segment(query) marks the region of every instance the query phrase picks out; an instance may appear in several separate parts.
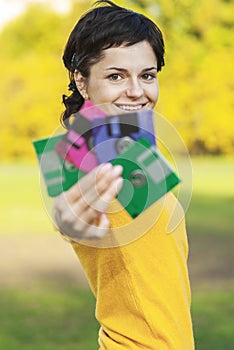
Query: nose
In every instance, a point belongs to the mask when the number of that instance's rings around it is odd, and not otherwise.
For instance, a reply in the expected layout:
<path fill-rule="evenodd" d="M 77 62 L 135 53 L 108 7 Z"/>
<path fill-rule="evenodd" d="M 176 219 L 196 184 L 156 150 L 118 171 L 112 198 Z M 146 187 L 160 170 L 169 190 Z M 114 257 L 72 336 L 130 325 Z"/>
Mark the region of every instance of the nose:
<path fill-rule="evenodd" d="M 133 98 L 137 98 L 141 97 L 144 93 L 144 91 L 139 80 L 137 79 L 129 79 L 126 90 L 126 95 L 129 97 Z"/>

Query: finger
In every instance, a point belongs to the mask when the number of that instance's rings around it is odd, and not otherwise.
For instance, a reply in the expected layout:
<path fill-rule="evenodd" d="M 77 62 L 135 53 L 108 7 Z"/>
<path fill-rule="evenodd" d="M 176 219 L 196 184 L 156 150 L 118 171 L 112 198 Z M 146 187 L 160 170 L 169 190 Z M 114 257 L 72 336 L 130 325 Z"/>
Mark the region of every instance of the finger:
<path fill-rule="evenodd" d="M 109 206 L 112 200 L 114 199 L 121 189 L 123 184 L 123 178 L 118 178 L 109 186 L 107 191 L 105 192 L 100 196 L 98 198 L 94 204 L 92 205 L 93 209 L 99 212 L 105 212 Z"/>
<path fill-rule="evenodd" d="M 108 218 L 106 214 L 102 213 L 102 214 L 99 213 L 98 221 L 98 225 L 94 224 L 94 222 L 89 224 L 84 221 L 81 223 L 82 220 L 80 219 L 76 222 L 75 226 L 67 232 L 65 233 L 73 240 L 77 242 L 81 241 L 80 240 L 85 238 L 90 239 L 101 238 L 108 232 L 110 227 L 110 223 Z"/>
<path fill-rule="evenodd" d="M 78 205 L 80 206 L 80 213 L 84 210 L 99 198 L 100 195 L 107 190 L 109 186 L 113 183 L 113 180 L 119 177 L 123 170 L 123 168 L 118 165 L 113 167 L 111 166 L 104 166 L 100 168 L 93 174 L 93 178 L 89 177 L 86 177 L 85 181 L 81 181 L 85 178 L 83 178 L 74 186 L 73 191 L 74 192 L 70 192 L 68 198 L 66 193 L 65 196 L 65 200 L 67 197 L 67 201 L 71 203 L 75 203 L 79 201 Z"/>
<path fill-rule="evenodd" d="M 83 194 L 95 188 L 95 183 L 109 177 L 111 173 L 113 168 L 111 163 L 106 163 L 100 165 L 87 174 L 78 181 L 72 188 L 65 192 L 66 197 L 69 202 L 74 202 L 81 197 L 81 193 Z"/>
<path fill-rule="evenodd" d="M 58 211 L 59 213 L 63 212 L 67 205 L 67 198 L 65 196 L 65 192 L 62 192 L 55 200 L 53 204 L 53 210 L 55 215 Z"/>
<path fill-rule="evenodd" d="M 57 212 L 56 218 L 59 225 L 62 230 L 66 230 L 66 233 L 69 233 L 69 229 L 71 232 L 86 231 L 90 224 L 91 225 L 96 224 L 96 223 L 100 218 L 101 212 L 96 210 L 94 207 L 89 207 L 82 213 L 81 214 L 79 202 L 78 201 L 75 205 L 71 206 L 62 212 L 61 213 Z"/>
<path fill-rule="evenodd" d="M 71 238 L 76 240 L 79 239 L 83 238 L 85 234 L 85 232 L 89 226 L 82 218 L 78 218 L 75 214 L 70 212 L 71 213 L 65 212 L 67 213 L 62 213 L 62 216 L 56 215 L 56 221 L 58 224 L 58 229 L 61 233 L 65 234 Z"/>
<path fill-rule="evenodd" d="M 73 206 L 73 210 L 75 214 L 76 212 L 77 220 L 79 217 L 79 219 L 88 224 L 95 222 L 95 220 L 99 219 L 100 215 L 103 212 L 99 210 L 98 210 L 93 206 L 95 205 L 87 206 L 87 205 L 85 201 L 78 200 Z M 83 204 L 83 208 L 82 206 Z"/>
<path fill-rule="evenodd" d="M 98 226 L 93 225 L 89 225 L 89 226 L 87 229 L 85 234 L 85 238 L 93 239 L 96 238 L 96 239 L 99 238 L 100 239 L 104 237 L 109 231 L 110 227 L 110 223 L 108 218 L 106 214 L 105 215 L 104 213 L 100 215 L 99 222 Z"/>
<path fill-rule="evenodd" d="M 94 186 L 90 186 L 89 190 L 85 193 L 82 187 L 80 189 L 83 196 L 83 200 L 85 201 L 87 206 L 92 206 L 92 204 L 98 200 L 100 196 L 106 192 L 110 192 L 110 188 L 112 189 L 113 185 L 117 179 L 120 179 L 120 176 L 123 170 L 124 169 L 120 166 L 118 165 L 114 167 L 108 173 L 97 181 Z"/>
<path fill-rule="evenodd" d="M 66 235 L 76 242 L 79 242 L 81 239 L 86 238 L 90 239 L 99 238 L 103 237 L 109 230 L 110 224 L 109 220 L 106 214 L 98 212 L 95 212 L 95 219 L 93 219 L 91 223 L 87 222 L 85 217 L 79 218 L 74 213 L 70 213 L 66 212 L 61 215 L 56 211 L 55 219 L 58 229 L 62 233 Z M 98 225 L 94 224 L 98 221 Z M 91 217 L 94 218 L 94 215 Z"/>
<path fill-rule="evenodd" d="M 94 191 L 90 192 L 78 200 L 73 206 L 73 210 L 80 215 L 82 214 L 83 218 L 88 222 L 92 221 L 94 218 L 95 220 L 99 212 L 105 212 L 109 206 L 111 201 L 116 197 L 121 188 L 124 180 L 120 177 L 110 183 L 106 189 L 106 183 L 105 186 L 106 190 L 100 196 L 98 191 Z"/>
<path fill-rule="evenodd" d="M 93 171 L 86 175 L 79 181 L 68 190 L 61 193 L 55 200 L 53 204 L 53 209 L 55 214 L 58 211 L 60 213 L 64 212 L 64 210 L 71 210 L 71 205 L 81 198 L 81 194 L 79 190 L 79 186 L 78 183 L 82 183 L 86 181 L 89 187 L 92 182 L 92 176 L 95 180 L 95 176 L 94 173 L 101 169 L 101 164 L 100 166 L 93 170 Z M 112 168 L 112 165 L 108 163 L 103 165 L 102 166 L 104 172 L 107 171 Z M 82 207 L 86 207 L 86 202 L 84 202 Z"/>

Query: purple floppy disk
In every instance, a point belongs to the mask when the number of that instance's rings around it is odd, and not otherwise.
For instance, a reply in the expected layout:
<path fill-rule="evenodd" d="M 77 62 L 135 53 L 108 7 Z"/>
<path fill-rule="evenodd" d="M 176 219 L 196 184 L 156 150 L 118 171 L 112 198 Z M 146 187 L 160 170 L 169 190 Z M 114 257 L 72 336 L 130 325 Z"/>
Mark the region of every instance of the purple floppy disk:
<path fill-rule="evenodd" d="M 92 123 L 93 143 L 98 161 L 98 163 L 108 162 L 116 158 L 121 152 L 125 150 L 135 141 L 142 137 L 147 138 L 150 143 L 156 147 L 155 130 L 153 119 L 153 111 L 151 110 L 144 111 L 133 113 L 127 113 L 119 115 L 111 116 L 101 119 L 94 119 Z"/>

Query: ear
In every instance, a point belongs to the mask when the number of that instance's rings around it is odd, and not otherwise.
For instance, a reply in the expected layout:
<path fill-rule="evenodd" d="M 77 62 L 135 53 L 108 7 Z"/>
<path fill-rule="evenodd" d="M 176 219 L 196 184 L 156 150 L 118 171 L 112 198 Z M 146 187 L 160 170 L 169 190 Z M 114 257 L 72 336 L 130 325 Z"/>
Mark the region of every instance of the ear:
<path fill-rule="evenodd" d="M 74 74 L 74 78 L 77 88 L 84 99 L 87 100 L 88 98 L 86 79 L 83 76 L 79 71 L 75 70 Z"/>

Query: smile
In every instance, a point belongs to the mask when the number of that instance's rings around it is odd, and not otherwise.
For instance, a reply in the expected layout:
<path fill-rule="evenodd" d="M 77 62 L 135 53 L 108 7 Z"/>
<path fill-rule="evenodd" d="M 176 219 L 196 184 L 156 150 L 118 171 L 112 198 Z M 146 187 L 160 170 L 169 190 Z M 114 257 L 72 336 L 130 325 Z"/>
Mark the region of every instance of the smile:
<path fill-rule="evenodd" d="M 145 106 L 146 105 L 140 104 L 142 105 L 131 106 L 133 105 L 116 105 L 117 107 L 125 111 L 134 111 L 139 110 Z"/>

